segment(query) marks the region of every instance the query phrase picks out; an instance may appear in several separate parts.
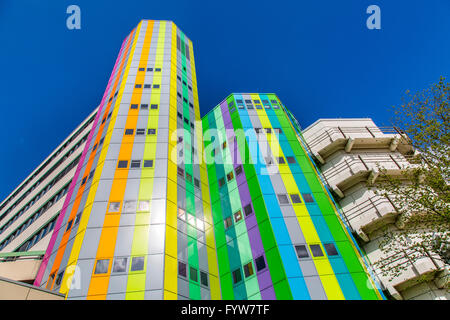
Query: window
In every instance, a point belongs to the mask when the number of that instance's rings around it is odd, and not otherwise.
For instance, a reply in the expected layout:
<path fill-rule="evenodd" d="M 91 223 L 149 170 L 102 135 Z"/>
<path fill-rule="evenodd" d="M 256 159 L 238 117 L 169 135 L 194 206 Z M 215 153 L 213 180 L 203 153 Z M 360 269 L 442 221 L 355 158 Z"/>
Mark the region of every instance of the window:
<path fill-rule="evenodd" d="M 254 128 L 254 129 L 257 134 L 261 132 L 262 128 Z"/>
<path fill-rule="evenodd" d="M 197 269 L 193 267 L 190 267 L 190 280 L 197 282 L 198 282 L 198 276 Z"/>
<path fill-rule="evenodd" d="M 245 216 L 250 216 L 248 215 L 252 214 L 253 210 L 252 212 L 252 208 L 251 204 L 249 204 L 245 206 L 244 209 Z"/>
<path fill-rule="evenodd" d="M 240 269 L 236 269 L 238 270 L 233 271 L 233 283 L 235 284 L 239 283 L 242 279 L 242 277 Z"/>
<path fill-rule="evenodd" d="M 161 72 L 161 68 L 155 68 L 155 72 Z"/>
<path fill-rule="evenodd" d="M 154 83 L 153 88 L 156 89 L 160 88 L 160 85 L 159 84 L 155 84 Z"/>
<path fill-rule="evenodd" d="M 270 157 L 265 157 L 265 160 L 267 165 L 271 165 L 273 162 L 272 158 Z"/>
<path fill-rule="evenodd" d="M 225 229 L 227 229 L 231 227 L 232 225 L 232 219 L 231 217 L 227 217 L 224 221 L 225 225 Z"/>
<path fill-rule="evenodd" d="M 153 68 L 147 68 L 147 71 L 153 71 Z"/>
<path fill-rule="evenodd" d="M 207 287 L 208 285 L 208 274 L 206 272 L 200 271 L 200 281 L 202 285 Z"/>
<path fill-rule="evenodd" d="M 150 202 L 147 200 L 143 200 L 138 202 L 138 211 L 144 211 L 148 212 L 150 209 Z"/>
<path fill-rule="evenodd" d="M 274 128 L 274 132 L 280 134 L 282 134 L 282 129 L 280 128 Z"/>
<path fill-rule="evenodd" d="M 290 195 L 292 202 L 292 203 L 299 204 L 297 203 L 302 203 L 300 196 L 297 194 L 290 194 Z"/>
<path fill-rule="evenodd" d="M 74 219 L 70 220 L 67 226 L 66 231 L 67 232 L 71 227 L 73 223 L 73 220 Z"/>
<path fill-rule="evenodd" d="M 255 259 L 256 270 L 259 271 L 263 270 L 266 266 L 264 258 L 264 256 L 261 256 Z"/>
<path fill-rule="evenodd" d="M 178 263 L 178 275 L 186 278 L 187 276 L 187 271 L 186 264 L 180 261 Z"/>
<path fill-rule="evenodd" d="M 95 170 L 92 170 L 89 175 L 88 179 L 91 179 L 93 176 L 95 172 Z"/>
<path fill-rule="evenodd" d="M 242 172 L 242 165 L 239 165 L 239 166 L 235 168 L 235 170 L 236 176 L 240 175 Z"/>
<path fill-rule="evenodd" d="M 279 164 L 285 164 L 285 161 L 283 157 L 277 157 L 277 160 Z"/>
<path fill-rule="evenodd" d="M 233 172 L 229 172 L 227 175 L 227 180 L 230 181 L 234 178 L 234 176 Z"/>
<path fill-rule="evenodd" d="M 134 131 L 134 129 L 126 129 L 125 131 L 125 135 L 133 135 Z"/>
<path fill-rule="evenodd" d="M 316 244 L 314 245 L 310 245 L 310 248 L 312 253 L 314 257 L 319 257 L 323 256 L 323 253 L 321 248 L 320 245 Z"/>
<path fill-rule="evenodd" d="M 65 271 L 61 271 L 58 275 L 55 282 L 56 286 L 59 286 L 61 283 L 63 278 L 64 272 Z"/>
<path fill-rule="evenodd" d="M 135 88 L 142 88 L 142 84 L 137 84 L 136 83 Z"/>
<path fill-rule="evenodd" d="M 84 177 L 81 183 L 81 185 L 84 185 L 87 179 L 87 177 Z"/>
<path fill-rule="evenodd" d="M 289 201 L 287 195 L 283 194 L 277 194 L 277 197 L 280 204 L 281 205 L 289 204 Z"/>
<path fill-rule="evenodd" d="M 96 150 L 96 149 L 98 145 L 96 143 L 93 148 L 93 151 Z"/>
<path fill-rule="evenodd" d="M 145 68 L 139 68 L 139 71 L 145 71 Z"/>
<path fill-rule="evenodd" d="M 130 212 L 136 212 L 137 202 L 132 200 L 130 201 L 125 201 L 124 204 L 123 212 L 129 213 Z"/>
<path fill-rule="evenodd" d="M 131 104 L 130 108 L 133 109 L 138 109 L 138 104 Z"/>
<path fill-rule="evenodd" d="M 153 110 L 158 109 L 158 104 L 151 104 L 151 109 Z"/>
<path fill-rule="evenodd" d="M 332 243 L 326 243 L 328 244 L 324 244 L 325 249 L 328 256 L 337 256 L 338 254 L 338 252 L 334 244 Z"/>
<path fill-rule="evenodd" d="M 140 160 L 131 160 L 131 163 L 130 168 L 140 168 L 141 162 Z"/>
<path fill-rule="evenodd" d="M 227 144 L 226 140 L 224 143 L 223 141 L 222 148 L 225 149 L 227 145 Z"/>
<path fill-rule="evenodd" d="M 223 177 L 219 179 L 218 184 L 219 182 L 219 187 L 221 187 L 225 184 L 225 180 Z"/>
<path fill-rule="evenodd" d="M 109 207 L 108 212 L 118 212 L 120 209 L 120 202 L 110 202 L 110 203 Z"/>
<path fill-rule="evenodd" d="M 153 167 L 153 160 L 144 160 L 144 168 L 149 168 Z"/>
<path fill-rule="evenodd" d="M 147 133 L 148 135 L 152 135 L 156 134 L 156 129 L 148 129 Z"/>
<path fill-rule="evenodd" d="M 309 256 L 307 249 L 305 245 L 296 245 L 295 248 L 298 258 L 308 258 Z"/>
<path fill-rule="evenodd" d="M 151 88 L 151 85 L 149 84 L 144 84 L 144 88 Z"/>
<path fill-rule="evenodd" d="M 194 183 L 195 187 L 200 188 L 200 181 L 198 179 L 194 178 Z"/>
<path fill-rule="evenodd" d="M 235 213 L 234 214 L 235 221 L 236 223 L 240 221 L 242 218 L 242 214 L 240 209 L 239 211 L 238 211 Z"/>
<path fill-rule="evenodd" d="M 177 170 L 178 175 L 184 177 L 184 169 L 180 167 L 178 167 Z"/>
<path fill-rule="evenodd" d="M 265 128 L 265 130 L 267 134 L 271 134 L 272 132 L 271 128 Z"/>
<path fill-rule="evenodd" d="M 144 256 L 139 256 L 141 257 L 133 257 L 131 263 L 131 270 L 129 271 L 140 271 L 144 270 Z"/>
<path fill-rule="evenodd" d="M 262 109 L 262 107 L 263 106 L 259 105 L 254 106 L 258 109 Z"/>
<path fill-rule="evenodd" d="M 184 209 L 180 208 L 178 208 L 178 218 L 180 218 L 182 220 L 186 220 L 185 211 Z"/>
<path fill-rule="evenodd" d="M 191 184 L 192 182 L 192 175 L 186 172 L 186 180 L 190 182 Z"/>
<path fill-rule="evenodd" d="M 145 129 L 141 128 L 140 129 L 136 129 L 136 135 L 145 135 Z"/>
<path fill-rule="evenodd" d="M 127 260 L 127 258 L 116 258 L 114 261 L 113 265 L 113 269 L 112 271 L 113 273 L 126 272 Z"/>
<path fill-rule="evenodd" d="M 77 214 L 75 221 L 75 225 L 78 224 L 81 218 L 82 214 L 82 212 L 81 212 Z"/>
<path fill-rule="evenodd" d="M 244 274 L 246 278 L 254 274 L 254 272 L 252 262 L 247 263 L 249 264 L 244 265 Z"/>
<path fill-rule="evenodd" d="M 288 162 L 288 163 L 292 164 L 296 163 L 295 158 L 293 156 L 290 156 L 286 157 L 286 158 Z"/>
<path fill-rule="evenodd" d="M 127 168 L 128 166 L 128 161 L 124 160 L 119 160 L 118 164 L 118 168 Z"/>
<path fill-rule="evenodd" d="M 302 193 L 302 196 L 306 204 L 307 203 L 313 203 L 314 201 L 314 200 L 311 194 L 309 193 Z"/>
<path fill-rule="evenodd" d="M 104 274 L 108 272 L 109 264 L 109 259 L 105 259 L 101 260 L 98 260 L 96 264 L 95 272 L 93 273 L 98 274 Z"/>
<path fill-rule="evenodd" d="M 141 110 L 148 110 L 148 104 L 141 104 Z"/>

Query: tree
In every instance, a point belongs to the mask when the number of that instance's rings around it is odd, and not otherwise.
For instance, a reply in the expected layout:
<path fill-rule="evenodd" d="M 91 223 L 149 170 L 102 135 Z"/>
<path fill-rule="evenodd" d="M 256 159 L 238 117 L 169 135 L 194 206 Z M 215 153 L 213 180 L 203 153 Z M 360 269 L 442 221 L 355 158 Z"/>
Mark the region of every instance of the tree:
<path fill-rule="evenodd" d="M 380 249 L 388 257 L 374 264 L 380 268 L 382 274 L 391 280 L 411 265 L 400 261 L 414 262 L 425 257 L 431 257 L 440 261 L 448 267 L 450 260 L 450 170 L 449 166 L 450 154 L 450 83 L 445 82 L 445 78 L 441 77 L 439 82 L 422 91 L 412 94 L 407 90 L 401 107 L 393 107 L 394 115 L 393 122 L 405 136 L 415 149 L 415 153 L 409 161 L 410 165 L 402 169 L 400 175 L 396 176 L 389 175 L 386 170 L 380 168 L 380 174 L 376 186 L 378 194 L 389 197 L 399 213 L 395 230 L 385 227 L 383 240 L 379 243 Z"/>

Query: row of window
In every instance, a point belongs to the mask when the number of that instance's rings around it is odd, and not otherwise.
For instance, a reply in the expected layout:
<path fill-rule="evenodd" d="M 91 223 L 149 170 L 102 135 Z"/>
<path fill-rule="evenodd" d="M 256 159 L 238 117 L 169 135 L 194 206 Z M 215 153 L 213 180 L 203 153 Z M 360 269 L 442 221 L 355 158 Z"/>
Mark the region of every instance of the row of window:
<path fill-rule="evenodd" d="M 144 87 L 143 88 L 147 89 L 152 88 L 152 85 L 150 84 L 144 84 Z M 159 89 L 160 87 L 160 85 L 158 84 L 153 84 L 153 89 Z M 135 88 L 142 88 L 142 84 L 135 84 Z"/>
<path fill-rule="evenodd" d="M 233 215 L 228 217 L 224 219 L 225 229 L 225 230 L 229 228 L 233 225 L 233 216 L 234 218 L 234 223 L 237 223 L 242 220 L 243 216 L 241 210 L 236 211 Z M 248 204 L 243 208 L 245 216 L 246 217 L 250 216 L 253 212 L 253 210 L 251 204 Z"/>
<path fill-rule="evenodd" d="M 266 264 L 264 258 L 264 256 L 257 257 L 254 261 L 256 268 L 256 272 L 262 271 L 266 268 Z M 253 275 L 254 274 L 254 270 L 252 261 L 251 261 L 244 265 L 242 269 L 243 269 L 245 278 L 247 278 Z M 239 268 L 232 271 L 233 284 L 235 285 L 239 283 L 243 280 L 242 275 L 241 268 Z"/>
<path fill-rule="evenodd" d="M 194 123 L 188 121 L 190 120 L 186 117 L 183 117 L 182 113 L 181 112 L 177 112 L 177 117 L 180 119 L 184 119 L 184 121 L 188 126 L 189 124 L 191 128 L 194 129 Z"/>
<path fill-rule="evenodd" d="M 149 110 L 149 105 L 147 104 L 141 104 L 140 107 L 141 110 Z M 130 109 L 134 110 L 138 109 L 139 105 L 137 104 L 131 104 L 130 107 Z M 158 108 L 158 104 L 151 104 L 150 107 L 151 110 L 157 110 Z"/>
<path fill-rule="evenodd" d="M 124 201 L 124 204 L 122 212 L 125 213 L 145 212 L 149 212 L 150 210 L 150 201 L 148 200 L 142 200 L 138 201 L 130 200 L 126 200 L 128 201 Z M 121 202 L 110 202 L 108 209 L 109 214 L 110 213 L 116 213 L 120 212 L 121 206 Z"/>
<path fill-rule="evenodd" d="M 145 160 L 132 160 L 131 159 L 129 168 L 132 169 L 138 169 L 142 167 L 145 168 L 152 168 L 153 166 L 153 160 L 147 159 L 143 159 Z M 128 168 L 128 164 L 130 162 L 127 160 L 119 160 L 118 163 L 117 168 L 120 169 L 124 169 Z"/>
<path fill-rule="evenodd" d="M 178 218 L 184 221 L 186 221 L 192 226 L 200 230 L 200 231 L 204 231 L 205 227 L 205 223 L 201 219 L 197 218 L 193 215 L 185 210 L 181 208 L 178 208 L 178 212 L 177 214 Z"/>
<path fill-rule="evenodd" d="M 185 42 L 177 35 L 177 49 L 184 55 L 185 55 L 187 60 L 190 60 L 189 49 L 189 47 L 187 43 L 183 43 Z"/>
<path fill-rule="evenodd" d="M 46 162 L 37 169 L 33 175 L 26 181 L 5 201 L 1 204 L 0 209 L 1 210 L 20 192 L 27 186 L 29 182 L 33 180 L 38 174 L 74 140 L 78 137 L 81 132 L 95 119 L 95 113 L 89 120 L 85 122 L 83 126 L 68 139 Z M 43 175 L 26 193 L 17 200 L 16 199 L 15 203 L 1 216 L 4 217 L 12 210 L 31 192 L 45 179 Z M 45 173 L 45 178 L 57 167 L 53 166 L 49 171 Z M 80 144 L 87 139 L 87 133 L 80 142 Z"/>
<path fill-rule="evenodd" d="M 183 168 L 179 166 L 177 168 L 177 173 L 180 177 L 185 178 L 185 180 L 191 183 L 191 185 L 194 181 L 194 186 L 198 188 L 200 188 L 200 181 L 196 178 L 195 177 L 193 178 L 191 174 L 187 172 L 185 173 Z"/>
<path fill-rule="evenodd" d="M 144 128 L 139 128 L 134 131 L 134 129 L 125 129 L 125 135 L 133 135 L 134 133 L 137 135 L 145 135 L 146 133 L 146 129 Z M 147 130 L 147 135 L 155 135 L 156 133 L 156 129 L 152 128 L 148 129 Z"/>
<path fill-rule="evenodd" d="M 52 173 L 70 156 L 87 140 L 88 133 L 74 146 L 54 165 L 25 193 L 21 198 L 17 200 L 15 204 L 4 213 L 0 219 L 0 221 L 7 216 L 9 212 L 10 212 L 27 196 L 35 189 Z M 61 173 L 52 181 L 37 195 L 24 206 L 16 215 L 21 215 L 49 189 L 49 185 L 53 185 L 55 182 L 55 180 L 59 180 L 61 177 Z M 59 155 L 59 151 L 55 155 Z M 2 231 L 0 228 L 0 235 Z M 68 141 L 65 145 L 69 143 Z"/>
<path fill-rule="evenodd" d="M 184 97 L 181 96 L 183 95 L 179 92 L 177 92 L 177 96 L 180 98 L 182 98 L 185 103 L 188 104 L 190 104 L 188 105 L 192 108 L 194 108 L 193 104 L 190 102 Z"/>
<path fill-rule="evenodd" d="M 59 216 L 59 212 L 52 220 L 39 230 L 30 238 L 22 245 L 21 245 L 17 251 L 20 252 L 24 252 L 29 250 L 30 249 L 38 242 L 54 229 L 57 217 Z"/>
<path fill-rule="evenodd" d="M 295 245 L 295 250 L 299 259 L 303 259 L 311 257 L 308 251 L 307 245 Z M 309 249 L 313 257 L 322 257 L 325 255 L 324 254 L 320 245 L 318 244 L 309 244 Z M 339 254 L 334 244 L 335 243 L 325 243 L 323 245 L 328 256 L 338 256 Z"/>
<path fill-rule="evenodd" d="M 290 197 L 292 204 L 301 204 L 302 202 L 301 198 L 300 198 L 299 194 L 277 194 L 277 197 L 280 205 L 288 205 L 290 204 L 289 197 Z M 302 196 L 306 204 L 307 203 L 314 203 L 314 199 L 310 193 L 302 193 Z"/>
<path fill-rule="evenodd" d="M 233 171 L 228 172 L 226 175 L 227 182 L 231 181 L 234 177 Z M 221 187 L 225 185 L 226 181 L 225 182 L 225 177 L 222 177 L 218 179 L 218 183 L 219 187 Z M 238 176 L 242 173 L 242 165 L 238 165 L 240 166 L 235 167 L 235 171 L 237 177 Z"/>
<path fill-rule="evenodd" d="M 199 283 L 199 279 L 198 275 L 200 272 L 200 284 L 206 287 L 208 287 L 209 280 L 208 277 L 208 273 L 201 270 L 196 270 L 198 269 L 192 266 L 189 266 L 189 280 L 195 282 Z M 183 278 L 188 278 L 187 272 L 188 266 L 187 264 L 179 260 L 178 265 L 178 275 Z"/>
<path fill-rule="evenodd" d="M 179 75 L 177 75 L 177 79 L 181 82 L 182 82 L 182 84 L 188 87 L 188 90 L 192 91 L 192 87 L 189 85 L 183 80 L 182 79 Z"/>
<path fill-rule="evenodd" d="M 152 67 L 147 68 L 141 67 L 137 70 L 140 71 L 156 72 L 160 72 L 162 71 L 161 68 L 150 68 Z"/>
<path fill-rule="evenodd" d="M 29 202 L 1 228 L 0 229 L 0 234 L 4 231 L 21 216 L 37 201 L 41 198 L 58 182 L 71 170 L 77 165 L 80 159 L 80 156 L 79 156 L 75 159 L 67 166 L 49 183 L 48 183 L 46 187 L 42 189 L 40 193 L 39 193 Z"/>
<path fill-rule="evenodd" d="M 68 191 L 70 182 L 68 184 L 49 200 L 45 204 L 41 206 L 39 210 L 38 210 L 23 223 L 16 229 L 11 233 L 9 237 L 4 240 L 0 245 L 0 251 L 13 240 L 18 236 L 27 228 L 51 207 L 61 198 L 65 196 Z"/>

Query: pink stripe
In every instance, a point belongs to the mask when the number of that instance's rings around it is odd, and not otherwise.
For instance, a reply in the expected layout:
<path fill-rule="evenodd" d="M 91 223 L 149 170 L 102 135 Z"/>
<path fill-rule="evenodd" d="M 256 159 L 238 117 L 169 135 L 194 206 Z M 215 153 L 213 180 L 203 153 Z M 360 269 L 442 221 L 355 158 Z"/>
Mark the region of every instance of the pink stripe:
<path fill-rule="evenodd" d="M 127 39 L 125 39 L 122 44 L 119 54 L 117 58 L 105 92 L 101 102 L 100 107 L 95 118 L 93 126 L 90 132 L 81 157 L 77 167 L 77 169 L 73 179 L 71 183 L 66 197 L 64 203 L 63 208 L 57 219 L 54 230 L 58 232 L 53 232 L 48 246 L 34 283 L 35 286 L 40 286 L 42 279 L 58 235 L 59 234 L 59 229 L 63 221 L 72 195 L 76 185 L 77 180 L 83 166 L 83 163 L 90 145 L 91 140 L 93 135 L 106 99 L 107 95 L 113 79 L 113 76 L 119 63 L 124 46 Z"/>

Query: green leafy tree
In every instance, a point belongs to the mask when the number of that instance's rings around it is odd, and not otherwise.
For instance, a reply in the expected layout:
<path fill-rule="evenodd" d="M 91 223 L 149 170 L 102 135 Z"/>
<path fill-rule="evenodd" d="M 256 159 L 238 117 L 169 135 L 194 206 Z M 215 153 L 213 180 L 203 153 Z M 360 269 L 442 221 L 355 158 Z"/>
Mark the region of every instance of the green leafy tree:
<path fill-rule="evenodd" d="M 376 185 L 377 193 L 389 197 L 399 213 L 399 217 L 396 224 L 397 230 L 390 228 L 384 229 L 384 237 L 379 246 L 388 258 L 376 263 L 383 275 L 393 279 L 419 259 L 426 257 L 439 261 L 448 266 L 450 259 L 450 241 L 449 237 L 450 217 L 450 170 L 449 166 L 450 152 L 449 142 L 450 136 L 450 85 L 442 76 L 439 82 L 422 91 L 413 94 L 407 91 L 401 107 L 393 107 L 394 115 L 393 124 L 399 128 L 407 140 L 415 149 L 414 155 L 409 156 L 409 165 L 402 170 L 400 175 L 396 176 L 389 175 L 386 170 L 380 168 L 380 175 Z"/>

